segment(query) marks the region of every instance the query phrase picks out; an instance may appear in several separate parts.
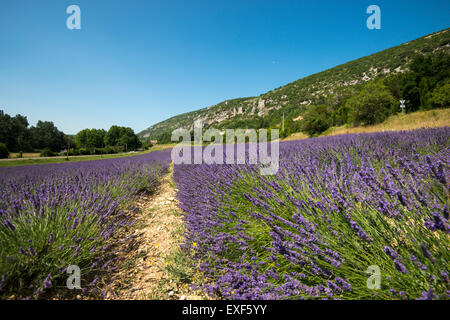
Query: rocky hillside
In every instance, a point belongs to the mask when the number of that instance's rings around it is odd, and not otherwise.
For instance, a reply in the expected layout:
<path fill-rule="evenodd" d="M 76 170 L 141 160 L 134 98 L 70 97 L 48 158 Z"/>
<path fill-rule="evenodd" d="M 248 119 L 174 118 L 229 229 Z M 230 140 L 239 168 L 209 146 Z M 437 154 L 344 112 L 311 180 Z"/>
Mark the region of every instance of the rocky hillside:
<path fill-rule="evenodd" d="M 252 128 L 267 127 L 279 123 L 284 112 L 286 118 L 297 119 L 312 104 L 326 103 L 330 105 L 335 105 L 340 103 L 344 96 L 356 91 L 366 82 L 375 79 L 408 70 L 408 64 L 414 55 L 431 53 L 439 51 L 450 52 L 450 34 L 449 29 L 440 31 L 386 50 L 364 57 L 306 77 L 270 91 L 257 97 L 243 98 L 228 100 L 212 106 L 195 111 L 178 115 L 154 125 L 138 134 L 141 138 L 155 139 L 160 141 L 169 140 L 172 131 L 178 128 L 192 129 L 195 120 L 202 119 L 204 127 L 225 128 Z"/>

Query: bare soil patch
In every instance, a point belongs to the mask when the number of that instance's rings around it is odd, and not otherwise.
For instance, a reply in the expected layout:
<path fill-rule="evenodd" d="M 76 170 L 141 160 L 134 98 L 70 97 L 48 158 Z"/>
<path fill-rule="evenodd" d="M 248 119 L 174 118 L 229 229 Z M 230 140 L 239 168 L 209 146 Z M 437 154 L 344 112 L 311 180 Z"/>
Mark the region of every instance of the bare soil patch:
<path fill-rule="evenodd" d="M 120 267 L 111 284 L 105 286 L 106 299 L 131 299 L 135 300 L 150 299 L 177 299 L 196 300 L 208 298 L 199 290 L 193 290 L 192 286 L 201 276 L 190 264 L 189 259 L 179 248 L 183 240 L 184 226 L 181 212 L 177 205 L 175 185 L 172 180 L 173 167 L 162 180 L 160 186 L 153 195 L 142 195 L 135 204 L 137 208 L 137 221 L 134 232 L 136 236 L 131 244 L 132 248 L 128 252 L 125 262 Z"/>

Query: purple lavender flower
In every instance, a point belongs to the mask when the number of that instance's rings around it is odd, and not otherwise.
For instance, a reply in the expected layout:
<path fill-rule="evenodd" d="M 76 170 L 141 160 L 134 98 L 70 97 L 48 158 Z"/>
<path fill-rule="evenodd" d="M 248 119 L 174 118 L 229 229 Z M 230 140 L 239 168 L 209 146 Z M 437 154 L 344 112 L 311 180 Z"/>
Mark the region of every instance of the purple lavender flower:
<path fill-rule="evenodd" d="M 423 243 L 420 243 L 420 246 L 422 250 L 423 255 L 429 259 L 433 264 L 435 261 L 435 260 L 431 253 Z"/>
<path fill-rule="evenodd" d="M 36 256 L 37 254 L 35 250 L 32 246 L 29 246 L 28 251 L 29 252 L 31 256 Z"/>
<path fill-rule="evenodd" d="M 434 293 L 434 290 L 432 288 L 427 291 L 423 291 L 422 293 L 422 297 L 417 299 L 418 300 L 432 300 L 436 298 L 437 298 Z"/>
<path fill-rule="evenodd" d="M 394 259 L 394 263 L 396 270 L 400 271 L 402 273 L 406 274 L 408 273 L 405 267 L 398 259 Z"/>
<path fill-rule="evenodd" d="M 441 272 L 441 277 L 444 282 L 448 284 L 450 283 L 449 277 L 447 273 L 447 271 L 446 273 L 443 269 Z"/>
<path fill-rule="evenodd" d="M 4 168 L 0 168 L 0 234 L 2 228 L 7 237 L 6 241 L 19 244 L 17 248 L 17 256 L 8 251 L 0 250 L 0 261 L 11 261 L 11 268 L 21 267 L 13 260 L 22 259 L 28 264 L 38 266 L 37 260 L 43 255 L 47 256 L 49 271 L 53 274 L 60 271 L 60 257 L 56 255 L 51 244 L 60 241 L 55 249 L 62 251 L 66 246 L 79 245 L 72 253 L 79 256 L 86 247 L 93 247 L 88 242 L 94 241 L 98 247 L 105 245 L 102 238 L 95 235 L 103 232 L 109 239 L 130 224 L 130 219 L 121 209 L 123 205 L 131 202 L 144 190 L 153 191 L 158 185 L 160 176 L 167 171 L 170 161 L 170 150 L 165 150 L 134 157 L 70 163 Z M 53 227 L 48 232 L 43 244 L 39 239 L 20 238 L 32 234 L 31 229 L 36 227 L 37 219 L 42 219 L 43 230 Z M 14 273 L 19 274 L 17 282 L 24 282 L 25 288 L 39 280 L 29 276 L 27 270 L 15 270 Z M 95 258 L 101 256 L 103 264 L 114 258 L 115 253 L 106 249 L 101 253 L 93 252 L 94 259 L 85 262 L 90 264 L 95 263 Z M 54 281 L 49 275 L 44 281 L 41 288 L 35 288 L 38 295 L 44 290 L 50 287 Z M 16 221 L 20 221 L 24 232 L 18 233 Z M 43 270 L 35 270 L 37 274 L 42 274 Z M 28 239 L 28 246 L 21 244 Z M 73 235 L 75 244 L 69 240 Z M 0 286 L 7 285 L 6 281 Z M 81 224 L 87 228 L 80 228 Z M 26 255 L 26 259 L 19 256 Z"/>
<path fill-rule="evenodd" d="M 4 224 L 5 227 L 11 231 L 14 231 L 15 230 L 15 226 L 11 223 L 9 219 L 6 219 L 3 224 Z"/>
<path fill-rule="evenodd" d="M 349 283 L 343 279 L 339 277 L 336 277 L 335 280 L 344 290 L 348 291 L 352 291 L 352 287 L 350 283 Z"/>
<path fill-rule="evenodd" d="M 52 286 L 51 278 L 51 274 L 48 274 L 48 275 L 45 279 L 43 283 L 43 288 L 46 289 Z"/>
<path fill-rule="evenodd" d="M 397 254 L 394 250 L 387 246 L 384 247 L 384 252 L 390 257 L 393 259 L 396 259 L 398 255 Z"/>

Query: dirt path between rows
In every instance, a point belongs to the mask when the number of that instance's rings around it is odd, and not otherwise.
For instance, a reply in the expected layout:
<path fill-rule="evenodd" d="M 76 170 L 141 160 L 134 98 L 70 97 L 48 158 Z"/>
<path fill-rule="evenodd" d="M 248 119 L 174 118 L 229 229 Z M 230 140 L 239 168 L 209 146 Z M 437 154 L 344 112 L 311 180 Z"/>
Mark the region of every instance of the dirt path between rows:
<path fill-rule="evenodd" d="M 121 268 L 115 281 L 107 288 L 106 299 L 131 299 L 135 300 L 150 299 L 176 299 L 197 300 L 206 298 L 202 292 L 191 289 L 192 280 L 195 276 L 196 271 L 191 269 L 179 248 L 183 240 L 184 225 L 180 211 L 177 205 L 175 184 L 172 179 L 173 167 L 172 165 L 168 173 L 164 176 L 158 189 L 153 195 L 142 195 L 135 204 L 138 209 L 137 223 L 135 227 L 136 240 L 133 249 L 132 255 L 128 260 L 128 267 Z"/>

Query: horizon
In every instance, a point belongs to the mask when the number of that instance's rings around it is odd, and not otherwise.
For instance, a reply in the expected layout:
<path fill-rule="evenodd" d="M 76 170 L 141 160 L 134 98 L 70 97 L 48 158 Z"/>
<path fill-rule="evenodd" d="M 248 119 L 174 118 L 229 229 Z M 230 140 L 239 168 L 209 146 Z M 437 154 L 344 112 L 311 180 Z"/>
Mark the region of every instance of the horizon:
<path fill-rule="evenodd" d="M 256 1 L 220 3 L 198 1 L 194 4 L 133 1 L 133 4 L 123 2 L 49 1 L 37 3 L 21 1 L 0 3 L 0 39 L 7 49 L 0 52 L 0 108 L 12 116 L 19 114 L 26 116 L 32 126 L 39 120 L 52 122 L 65 133 L 73 135 L 85 128 L 107 129 L 112 125 L 131 127 L 137 133 L 159 122 L 180 114 L 202 109 L 230 99 L 256 96 L 299 79 L 448 28 L 446 6 L 440 1 L 355 2 L 351 1 L 341 4 L 325 1 L 310 3 L 291 1 L 275 3 L 260 3 Z M 375 3 L 381 7 L 381 30 L 369 30 L 366 26 L 366 7 Z M 70 30 L 65 26 L 68 15 L 65 8 L 75 3 L 81 7 L 81 30 Z"/>

